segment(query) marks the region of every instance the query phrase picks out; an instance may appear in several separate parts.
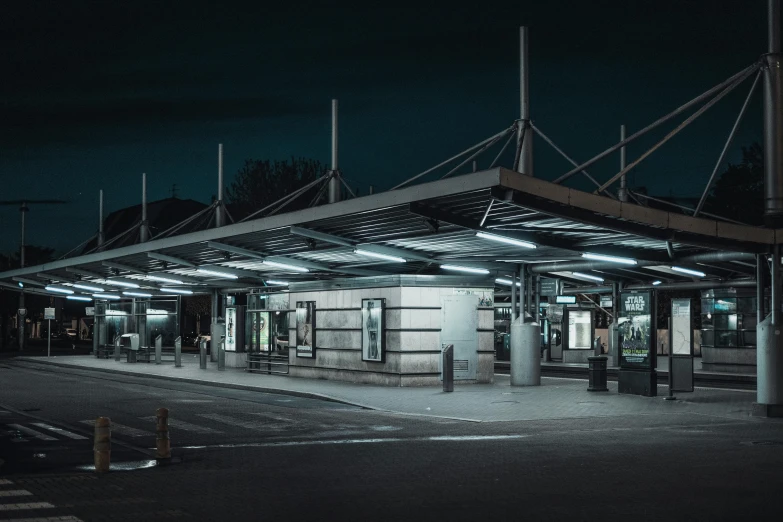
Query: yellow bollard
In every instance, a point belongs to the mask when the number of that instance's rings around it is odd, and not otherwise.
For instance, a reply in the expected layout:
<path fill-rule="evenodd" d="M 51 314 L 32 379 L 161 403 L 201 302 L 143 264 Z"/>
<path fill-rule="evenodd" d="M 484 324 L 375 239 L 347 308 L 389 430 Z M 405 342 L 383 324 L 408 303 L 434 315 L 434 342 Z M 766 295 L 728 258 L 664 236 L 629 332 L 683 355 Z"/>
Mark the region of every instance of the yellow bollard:
<path fill-rule="evenodd" d="M 106 417 L 100 417 L 96 419 L 94 427 L 94 461 L 95 471 L 99 473 L 104 473 L 110 470 L 111 439 L 110 418 Z"/>
<path fill-rule="evenodd" d="M 156 412 L 157 421 L 156 436 L 156 445 L 157 449 L 156 454 L 156 459 L 167 459 L 171 458 L 171 452 L 168 425 L 168 408 L 159 408 Z"/>

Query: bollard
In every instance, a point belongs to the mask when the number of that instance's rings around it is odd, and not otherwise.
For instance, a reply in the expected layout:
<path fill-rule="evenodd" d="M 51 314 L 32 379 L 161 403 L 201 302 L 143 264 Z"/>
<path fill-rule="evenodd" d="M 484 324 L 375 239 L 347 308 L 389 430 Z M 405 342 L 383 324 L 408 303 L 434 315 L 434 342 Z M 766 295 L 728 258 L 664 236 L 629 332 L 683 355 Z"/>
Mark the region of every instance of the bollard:
<path fill-rule="evenodd" d="M 104 473 L 110 470 L 111 439 L 110 418 L 106 417 L 100 417 L 96 419 L 94 427 L 94 461 L 95 471 L 99 473 Z"/>
<path fill-rule="evenodd" d="M 219 345 L 217 362 L 219 371 L 224 371 L 225 369 L 226 358 L 225 353 L 225 339 L 221 338 Z"/>
<path fill-rule="evenodd" d="M 168 415 L 169 413 L 167 408 L 158 408 L 156 412 L 157 421 L 156 432 L 156 459 L 167 459 L 171 458 L 171 452 L 168 425 Z"/>
<path fill-rule="evenodd" d="M 114 357 L 115 361 L 120 361 L 121 355 L 121 336 L 118 335 L 114 340 Z"/>
<path fill-rule="evenodd" d="M 162 335 L 158 335 L 155 339 L 155 364 L 162 364 Z"/>
<path fill-rule="evenodd" d="M 181 336 L 180 336 L 175 339 L 175 367 L 181 367 Z"/>
<path fill-rule="evenodd" d="M 207 369 L 207 355 L 206 340 L 201 338 L 199 342 L 200 360 L 200 369 Z"/>
<path fill-rule="evenodd" d="M 443 392 L 453 392 L 454 388 L 454 347 L 452 343 L 443 348 L 443 361 L 442 365 L 443 373 Z"/>

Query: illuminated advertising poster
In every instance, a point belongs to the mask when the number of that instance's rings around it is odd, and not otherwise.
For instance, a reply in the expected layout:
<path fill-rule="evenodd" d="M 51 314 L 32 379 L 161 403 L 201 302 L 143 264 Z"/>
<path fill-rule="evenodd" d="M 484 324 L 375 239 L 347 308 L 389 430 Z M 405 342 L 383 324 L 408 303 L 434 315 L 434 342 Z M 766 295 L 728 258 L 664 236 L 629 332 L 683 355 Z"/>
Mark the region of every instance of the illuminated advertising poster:
<path fill-rule="evenodd" d="M 225 351 L 236 351 L 236 308 L 226 308 L 226 323 L 225 346 Z"/>
<path fill-rule="evenodd" d="M 591 336 L 592 338 L 592 311 L 588 310 L 569 310 L 568 318 L 569 326 L 568 349 L 592 349 Z"/>
<path fill-rule="evenodd" d="M 651 352 L 652 348 L 652 296 L 650 292 L 640 292 L 636 293 L 625 293 L 621 294 L 619 311 L 620 315 L 618 322 L 620 354 L 620 367 L 630 368 L 651 369 L 652 365 Z"/>
<path fill-rule="evenodd" d="M 384 299 L 362 299 L 362 358 L 364 361 L 379 362 L 383 362 L 384 352 L 384 345 L 383 341 L 384 333 Z"/>
<path fill-rule="evenodd" d="M 296 304 L 296 356 L 306 358 L 315 358 L 315 301 L 298 301 Z"/>
<path fill-rule="evenodd" d="M 257 333 L 260 350 L 265 352 L 270 350 L 270 329 L 269 312 L 259 312 L 256 324 L 257 329 Z"/>

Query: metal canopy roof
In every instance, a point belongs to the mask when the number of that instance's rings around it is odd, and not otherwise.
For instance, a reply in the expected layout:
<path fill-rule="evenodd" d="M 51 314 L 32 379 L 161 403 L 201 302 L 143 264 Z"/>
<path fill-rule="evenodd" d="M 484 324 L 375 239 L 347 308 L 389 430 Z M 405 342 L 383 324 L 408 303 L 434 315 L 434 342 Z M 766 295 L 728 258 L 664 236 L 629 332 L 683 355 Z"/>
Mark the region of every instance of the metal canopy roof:
<path fill-rule="evenodd" d="M 437 274 L 442 263 L 489 269 L 487 279 L 512 273 L 516 264 L 581 260 L 581 254 L 587 252 L 635 258 L 642 265 L 664 265 L 664 272 L 652 270 L 649 266 L 603 266 L 590 273 L 606 280 L 649 283 L 654 280 L 691 281 L 691 276 L 669 270 L 676 259 L 708 252 L 730 251 L 750 254 L 768 252 L 783 232 L 688 216 L 625 203 L 537 179 L 499 168 L 211 229 L 199 231 L 0 273 L 0 285 L 16 288 L 15 277 L 70 286 L 76 281 L 91 281 L 109 290 L 115 278 L 134 282 L 156 294 L 165 293 L 166 286 L 202 291 L 218 288 L 226 290 L 265 286 L 265 280 L 302 281 L 394 274 Z M 738 260 L 691 267 L 707 273 L 706 281 L 753 274 L 753 262 Z M 530 249 L 476 237 L 477 230 L 535 243 L 539 248 Z M 404 264 L 355 253 L 355 248 L 405 258 Z M 233 274 L 236 280 L 199 273 L 199 268 Z M 268 264 L 272 261 L 309 269 L 307 273 Z M 150 280 L 150 275 L 180 280 L 182 285 Z"/>

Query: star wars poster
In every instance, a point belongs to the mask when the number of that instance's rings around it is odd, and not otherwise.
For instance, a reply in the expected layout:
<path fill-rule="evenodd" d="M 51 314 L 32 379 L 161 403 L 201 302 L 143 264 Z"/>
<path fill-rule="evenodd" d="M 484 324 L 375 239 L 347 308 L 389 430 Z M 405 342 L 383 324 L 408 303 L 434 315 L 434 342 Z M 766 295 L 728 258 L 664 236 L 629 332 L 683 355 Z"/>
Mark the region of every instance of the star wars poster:
<path fill-rule="evenodd" d="M 315 301 L 298 301 L 296 305 L 296 357 L 315 358 Z"/>
<path fill-rule="evenodd" d="M 651 356 L 653 337 L 653 324 L 651 314 L 652 308 L 652 296 L 650 292 L 640 292 L 638 293 L 622 293 L 620 301 L 620 316 L 618 321 L 620 354 L 620 366 L 628 368 L 652 368 L 652 362 Z"/>
<path fill-rule="evenodd" d="M 384 328 L 384 311 L 385 299 L 362 299 L 362 358 L 364 361 L 379 362 L 383 362 L 384 350 L 383 336 Z"/>

